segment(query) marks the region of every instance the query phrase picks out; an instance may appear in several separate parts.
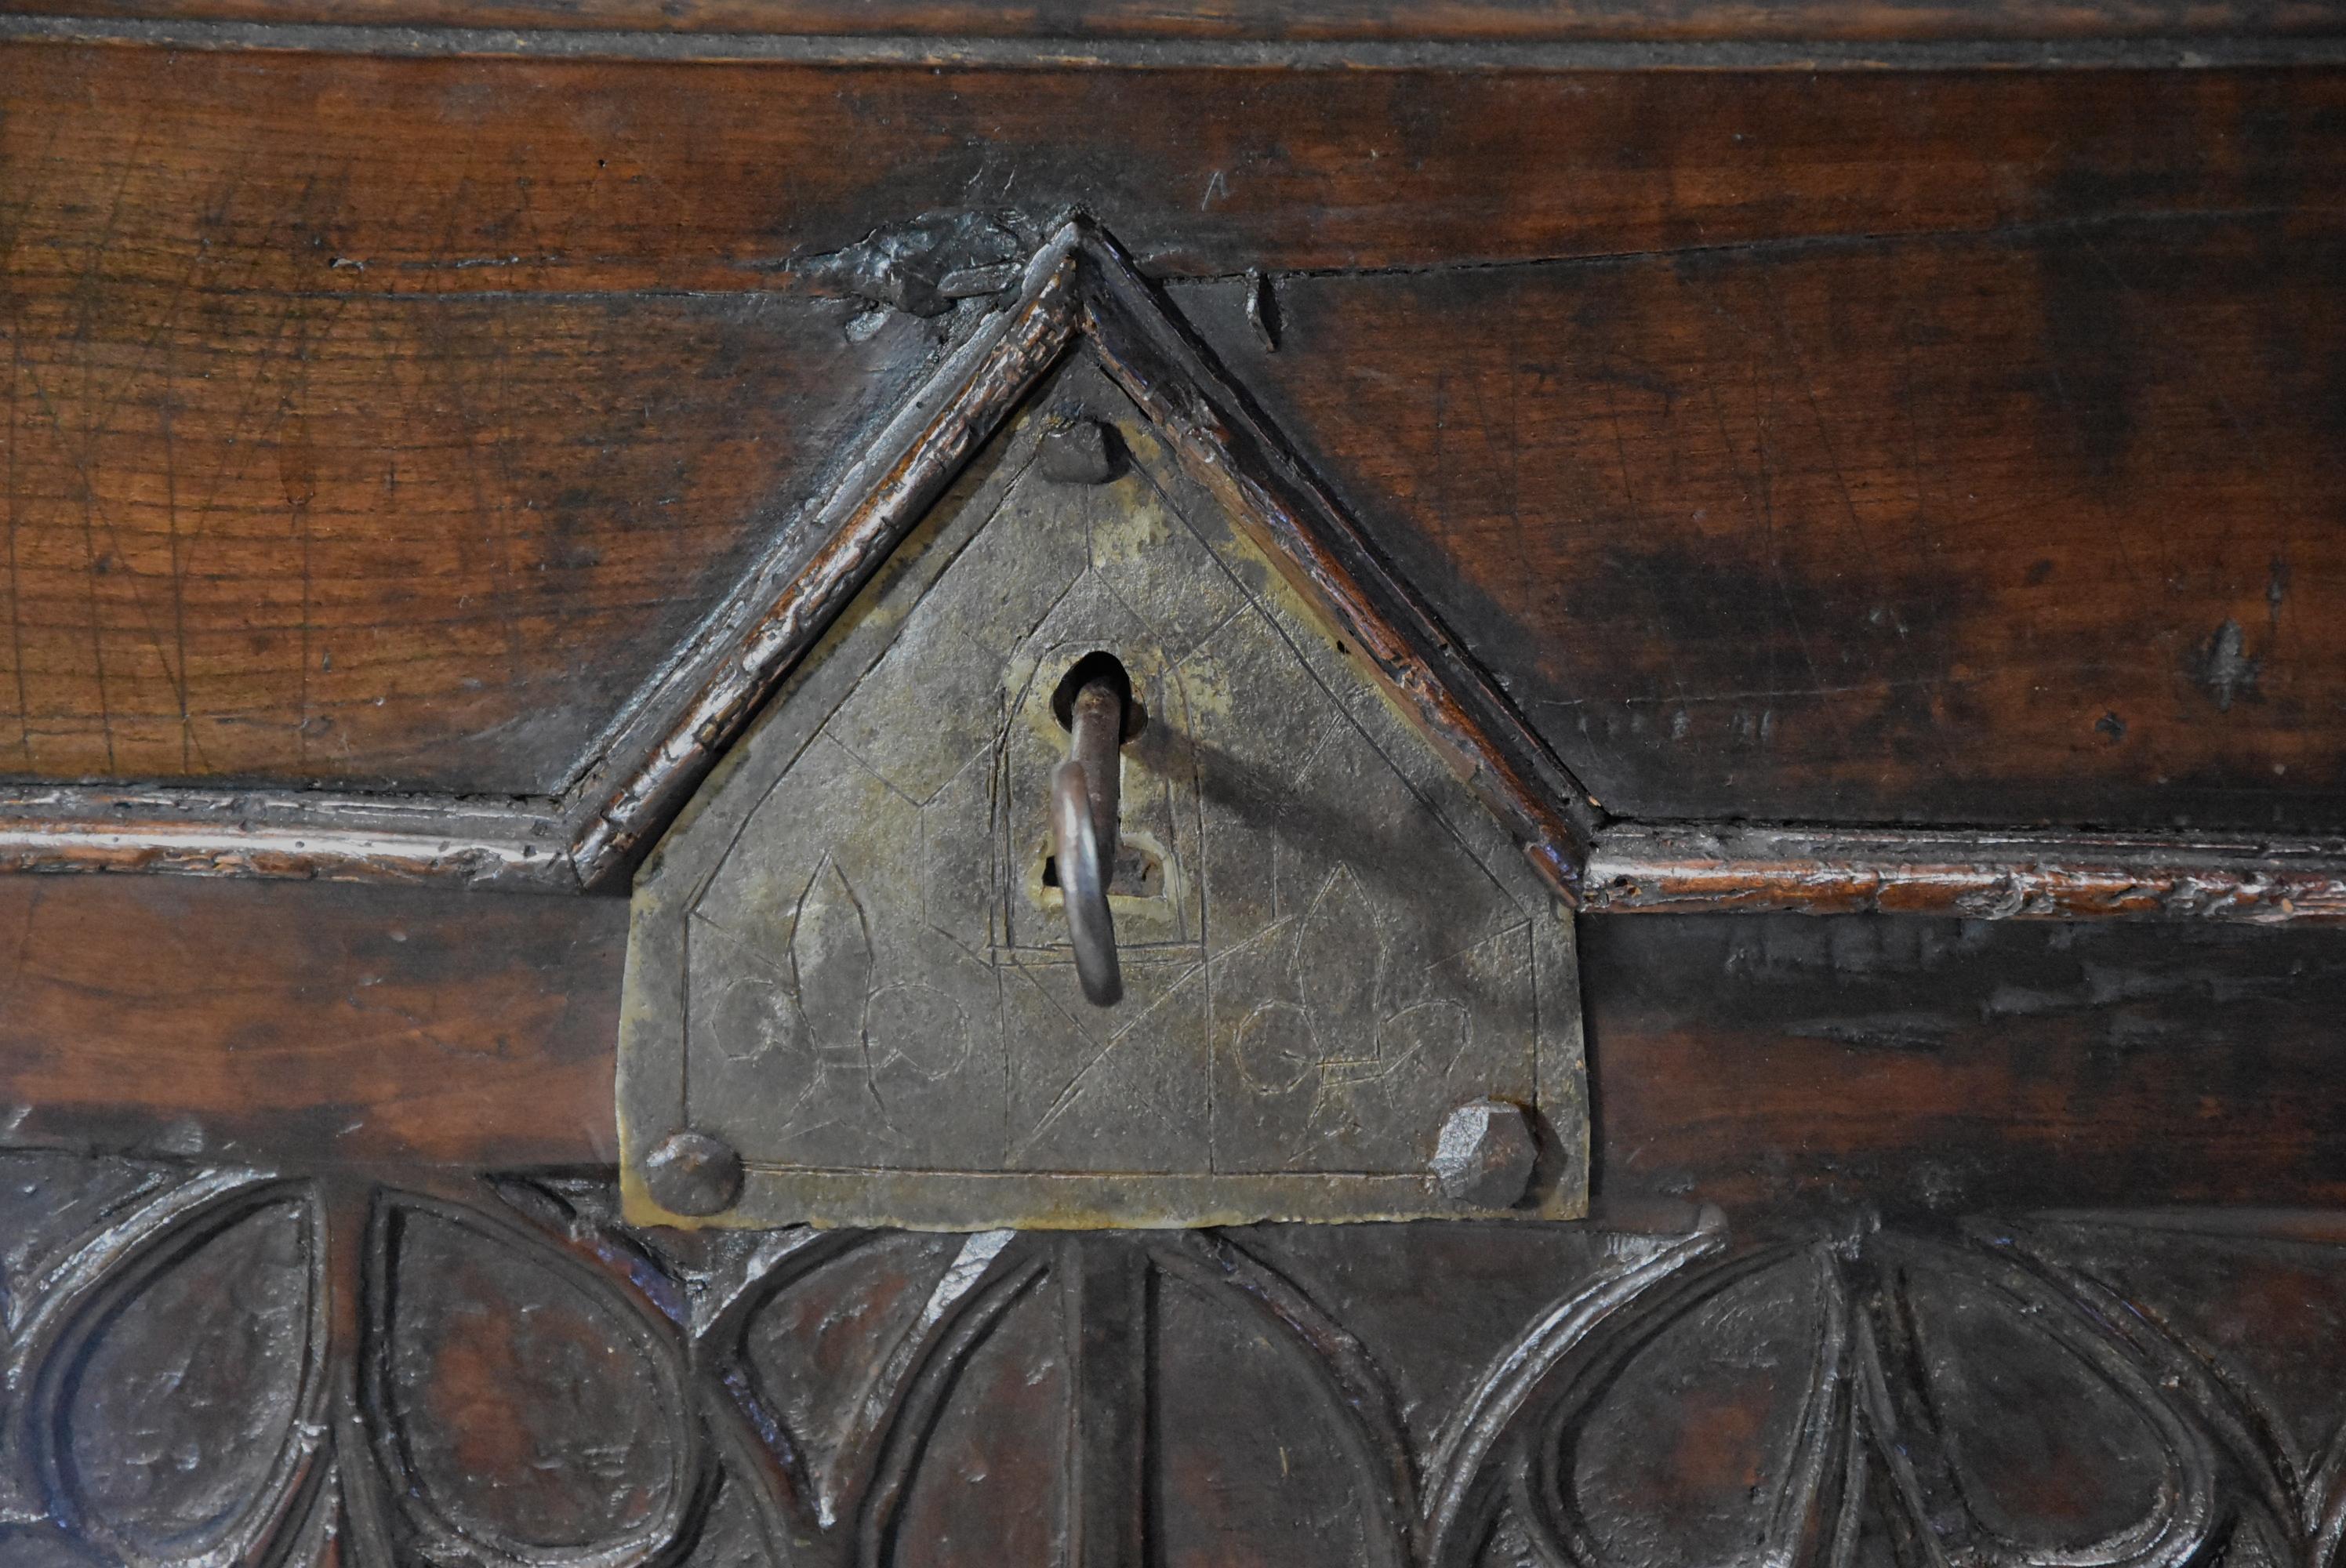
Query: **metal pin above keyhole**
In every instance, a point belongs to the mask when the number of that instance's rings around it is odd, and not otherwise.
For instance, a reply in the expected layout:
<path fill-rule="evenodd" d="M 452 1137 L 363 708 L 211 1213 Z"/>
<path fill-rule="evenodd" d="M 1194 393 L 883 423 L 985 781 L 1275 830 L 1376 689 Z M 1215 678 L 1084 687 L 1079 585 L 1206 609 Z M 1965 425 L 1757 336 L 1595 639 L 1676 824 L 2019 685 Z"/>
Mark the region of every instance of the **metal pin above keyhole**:
<path fill-rule="evenodd" d="M 1053 697 L 1053 708 L 1070 733 L 1069 757 L 1054 769 L 1051 784 L 1050 816 L 1053 851 L 1079 980 L 1087 1001 L 1103 1007 L 1115 1005 L 1122 997 L 1120 965 L 1107 891 L 1114 875 L 1118 837 L 1121 746 L 1140 728 L 1141 709 L 1132 697 L 1128 674 L 1113 656 L 1094 652 L 1075 663 Z"/>

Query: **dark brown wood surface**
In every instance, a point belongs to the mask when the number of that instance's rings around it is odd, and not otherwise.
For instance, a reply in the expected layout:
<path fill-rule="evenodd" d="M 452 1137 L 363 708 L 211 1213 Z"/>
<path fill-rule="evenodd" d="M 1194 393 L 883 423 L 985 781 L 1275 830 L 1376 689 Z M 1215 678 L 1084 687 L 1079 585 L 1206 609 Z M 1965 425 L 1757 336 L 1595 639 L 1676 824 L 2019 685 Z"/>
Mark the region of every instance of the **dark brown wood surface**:
<path fill-rule="evenodd" d="M 1185 307 L 1609 809 L 1829 820 L 2336 827 L 2341 746 L 2335 661 L 2338 190 L 2346 187 L 2341 75 L 2322 70 L 1763 72 L 950 69 L 258 54 L 20 44 L 0 47 L 8 395 L 5 768 L 22 777 L 242 778 L 538 794 L 592 765 L 603 727 L 929 362 L 940 328 L 867 310 L 811 259 L 931 208 L 1092 209 L 1157 276 L 1265 271 L 1280 321 L 1277 353 L 1253 347 L 1232 287 L 1182 292 Z"/>
<path fill-rule="evenodd" d="M 906 394 L 933 335 L 905 317 L 862 344 L 848 339 L 841 305 L 778 297 L 360 297 L 310 290 L 287 272 L 296 252 L 322 276 L 333 261 L 307 239 L 241 258 L 212 251 L 200 235 L 159 253 L 107 225 L 88 199 L 101 187 L 94 168 L 34 159 L 11 172 L 15 228 L 4 380 L 8 554 L 1 769 L 36 777 L 279 779 L 515 794 L 560 790 L 606 725 L 741 571 L 768 530 L 835 464 L 845 443 Z M 108 210 L 183 203 L 178 176 L 145 151 L 109 177 Z M 101 224 L 69 249 L 26 243 L 29 209 L 80 209 Z M 203 198 L 222 227 L 269 200 L 229 177 Z"/>
<path fill-rule="evenodd" d="M 613 1160 L 612 1075 L 627 911 L 624 901 L 453 896 L 430 891 L 158 878 L 0 877 L 0 1093 L 10 1142 L 63 1141 L 124 1151 L 290 1165 L 565 1166 Z"/>
<path fill-rule="evenodd" d="M 1025 245 L 1066 206 L 1092 209 L 1198 323 L 1454 634 L 1616 812 L 2335 830 L 2346 720 L 2340 636 L 2346 74 L 2336 69 L 1756 71 L 1290 68 L 1172 66 L 1152 36 L 1385 43 L 1399 13 L 1346 1 L 1185 21 L 1110 1 L 982 24 L 1130 46 L 1114 66 L 685 63 L 529 41 L 471 60 L 387 27 L 364 56 L 243 47 L 306 39 L 190 32 L 190 48 L 0 45 L 0 326 L 7 357 L 0 773 L 38 779 L 176 777 L 546 795 L 595 764 L 623 707 L 923 374 L 955 320 L 878 311 L 827 253 L 930 209 L 1007 209 Z M 1769 916 L 1583 921 L 1597 1223 L 1035 1237 L 796 1232 L 702 1239 L 619 1225 L 607 1176 L 625 904 L 294 883 L 7 876 L 0 895 L 0 1563 L 746 1568 L 811 1562 L 1672 1565 L 1709 1562 L 2325 1565 L 2340 1551 L 2346 1156 L 2334 1060 L 2346 960 L 2320 932 Z M 1463 5 L 1425 15 L 1433 41 L 2321 31 L 2322 5 L 1731 5 L 1623 10 Z M 970 10 L 706 3 L 659 14 L 675 27 L 973 29 Z M 472 13 L 391 0 L 330 19 L 641 26 L 634 0 Z M 141 15 L 324 18 L 270 0 L 159 0 Z"/>
<path fill-rule="evenodd" d="M 2346 949 L 2331 932 L 1839 917 L 1707 915 L 1585 920 L 1581 925 L 1600 1202 L 1672 1195 L 1738 1205 L 1809 1202 L 1916 1209 L 2147 1203 L 2335 1204 L 2346 1196 L 2346 1110 L 2337 1095 L 2339 1010 L 2346 1003 Z"/>
<path fill-rule="evenodd" d="M 1660 828 L 1617 823 L 1601 831 L 1584 871 L 1584 909 L 1596 912 L 1745 912 L 1785 911 L 1811 914 L 1950 915 L 1984 919 L 2113 919 L 2224 921 L 2268 924 L 2346 921 L 2346 841 L 2288 840 L 2251 833 L 2122 834 L 2062 830 L 1777 828 L 1716 824 Z"/>
<path fill-rule="evenodd" d="M 436 58 L 13 43 L 3 44 L 11 277 L 126 285 L 154 278 L 332 294 L 797 289 L 786 264 L 929 210 L 1012 209 L 1042 218 L 1076 204 L 1108 226 L 1151 275 L 1454 266 L 1812 238 L 1934 233 L 2079 219 L 2331 205 L 2346 161 L 2336 69 L 1400 70 L 933 66 Z"/>
<path fill-rule="evenodd" d="M 1282 282 L 1280 347 L 1265 354 L 1224 309 L 1199 304 L 1227 357 L 1307 449 L 1596 797 L 1627 817 L 2335 830 L 2346 821 L 2346 479 L 2345 234 L 2332 210 L 2265 213 L 2066 224 L 1923 239 L 1740 246 L 1633 260 Z"/>
<path fill-rule="evenodd" d="M 2336 1223 L 2314 1216 L 2140 1211 L 1983 1217 L 1956 1228 L 1852 1227 L 1834 1237 L 1769 1243 L 1702 1215 L 1659 1227 L 1396 1226 L 1061 1237 L 781 1232 L 751 1249 L 624 1227 L 600 1183 L 517 1179 L 437 1188 L 321 1185 L 215 1166 L 4 1155 L 8 1279 L 26 1327 L 6 1347 L 19 1387 L 0 1479 L 33 1502 L 0 1525 L 0 1553 L 30 1568 L 216 1556 L 349 1568 L 506 1560 L 562 1568 L 652 1561 L 743 1568 L 797 1563 L 1372 1565 L 1937 1563 L 2325 1562 L 2337 1484 L 2322 1461 L 2341 1410 L 2334 1343 L 2346 1317 L 2346 1259 Z"/>
<path fill-rule="evenodd" d="M 1934 1211 L 2019 1204 L 2346 1204 L 2346 1113 L 2338 1106 L 2336 1019 L 2346 1003 L 2346 946 L 2322 930 L 1721 915 L 1584 919 L 1580 923 L 1593 1101 L 1594 1189 L 1599 1212 L 1644 1213 L 1654 1204 L 1716 1202 L 1755 1216 L 1816 1204 Z M 621 900 L 471 897 L 438 891 L 74 877 L 0 879 L 0 1105 L 23 1106 L 12 1140 L 319 1166 L 595 1166 L 614 1157 L 611 1085 L 625 933 Z"/>
<path fill-rule="evenodd" d="M 1631 38 L 2040 38 L 2334 33 L 2344 27 L 2338 6 L 2321 0 L 1941 0 L 1888 5 L 1879 0 L 1672 0 L 1661 5 L 1610 0 L 1443 0 L 1433 5 L 1384 0 L 1229 0 L 1216 5 L 1174 5 L 1142 0 L 1083 0 L 1079 4 L 988 5 L 959 0 L 504 0 L 477 5 L 427 0 L 8 0 L 0 11 L 68 16 L 494 28 L 638 29 L 665 32 L 1097 40 L 1153 39 L 1436 44 Z"/>

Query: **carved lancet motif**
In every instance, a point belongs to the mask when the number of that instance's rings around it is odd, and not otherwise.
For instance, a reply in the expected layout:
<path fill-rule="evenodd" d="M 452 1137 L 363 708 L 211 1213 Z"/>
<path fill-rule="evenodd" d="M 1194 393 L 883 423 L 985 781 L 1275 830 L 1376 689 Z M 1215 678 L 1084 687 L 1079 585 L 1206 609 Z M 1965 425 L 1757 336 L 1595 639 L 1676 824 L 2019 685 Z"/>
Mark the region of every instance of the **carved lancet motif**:
<path fill-rule="evenodd" d="M 1923 1235 L 1864 1229 L 1808 1242 L 1741 1242 L 1714 1214 L 1656 1233 L 1575 1225 L 1303 1227 L 1079 1235 L 631 1230 L 601 1179 L 469 1180 L 423 1191 L 21 1151 L 0 1156 L 6 1330 L 0 1563 L 17 1565 L 633 1568 L 1125 1562 L 1651 1568 L 1706 1564 L 1991 1564 L 2034 1568 L 2333 1563 L 2346 1506 L 2338 1329 L 2346 1306 L 2346 1227 L 2329 1216 L 2171 1212 L 2027 1217 Z"/>

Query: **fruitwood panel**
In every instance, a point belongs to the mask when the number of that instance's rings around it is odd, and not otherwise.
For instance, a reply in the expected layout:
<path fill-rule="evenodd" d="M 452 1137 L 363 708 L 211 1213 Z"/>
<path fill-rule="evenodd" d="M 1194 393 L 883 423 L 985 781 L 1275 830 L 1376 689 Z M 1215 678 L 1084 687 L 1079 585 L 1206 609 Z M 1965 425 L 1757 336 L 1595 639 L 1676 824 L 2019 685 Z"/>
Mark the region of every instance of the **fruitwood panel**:
<path fill-rule="evenodd" d="M 324 270 L 299 219 L 230 172 L 200 178 L 148 154 L 109 168 L 35 158 L 15 166 L 5 360 L 0 362 L 0 485 L 8 521 L 0 667 L 0 770 L 26 776 L 319 779 L 514 794 L 558 789 L 597 733 L 741 570 L 747 555 L 864 426 L 903 396 L 933 335 L 905 317 L 860 344 L 842 334 L 843 305 L 777 298 L 338 296 L 303 291 L 287 273 L 293 255 Z M 89 210 L 97 228 L 69 239 L 27 236 L 30 211 Z M 189 218 L 186 243 L 157 250 L 127 231 L 160 209 Z"/>
<path fill-rule="evenodd" d="M 405 889 L 124 878 L 0 877 L 0 1100 L 10 1141 L 57 1139 L 164 1155 L 287 1164 L 571 1164 L 616 1160 L 611 1081 L 627 910 L 616 900 L 465 897 Z"/>
<path fill-rule="evenodd" d="M 2337 831 L 2346 818 L 2346 230 L 2333 211 L 2057 225 L 1975 236 L 1732 248 L 1688 255 L 1464 272 L 1283 280 L 1278 351 L 1260 350 L 1228 288 L 1177 290 L 1245 383 L 1254 386 L 1594 794 L 1626 816 L 2223 827 Z"/>
<path fill-rule="evenodd" d="M 2334 1204 L 2346 1198 L 2346 1111 L 2337 1089 L 2346 947 L 2322 932 L 1832 917 L 1702 915 L 1583 920 L 1581 933 L 1599 1205 L 1665 1194 L 1739 1205 L 1852 1204 L 1893 1209 L 2137 1203 Z"/>
<path fill-rule="evenodd" d="M 2346 76 L 2311 72 L 1850 75 L 1008 70 L 391 59 L 16 45 L 0 50 L 0 273 L 6 280 L 7 640 L 0 648 L 0 769 L 26 777 L 269 778 L 518 794 L 555 789 L 743 559 L 911 383 L 936 330 L 794 295 L 839 281 L 790 263 L 936 206 L 1093 207 L 1158 270 L 1413 266 L 2177 210 L 2292 209 L 2346 186 Z M 1680 346 L 1708 303 L 1649 300 L 1656 351 Z M 1518 680 L 1537 662 L 1473 606 L 1461 617 Z M 1334 466 L 1375 461 L 1385 428 L 1323 430 Z M 2099 400 L 2153 361 L 2078 380 L 2073 395 Z M 1442 356 L 1485 324 L 1433 311 Z M 1470 420 L 1539 418 L 1535 392 L 1521 410 L 1488 395 Z M 2228 669 L 2264 661 L 2249 620 Z M 2325 341 L 2318 293 L 2300 346 Z"/>
<path fill-rule="evenodd" d="M 611 28 L 690 32 L 1028 37 L 1049 40 L 1153 38 L 1315 41 L 1523 42 L 1588 38 L 1981 38 L 2323 33 L 2341 27 L 2339 9 L 2320 0 L 2276 4 L 2232 0 L 1940 0 L 1934 4 L 1883 4 L 1872 0 L 1576 0 L 1567 4 L 1488 0 L 1401 5 L 1390 0 L 1229 0 L 1211 5 L 1170 6 L 1157 0 L 1083 0 L 1079 3 L 1004 6 L 944 0 L 515 0 L 470 5 L 440 0 L 7 0 L 0 11 L 94 16 L 515 28 Z"/>
<path fill-rule="evenodd" d="M 2336 1109 L 2337 1020 L 2346 1004 L 2346 949 L 2320 931 L 1767 916 L 1649 916 L 1581 921 L 1597 1211 L 1635 1213 L 1654 1203 L 1718 1202 L 1757 1211 L 1811 1201 L 1927 1208 L 2119 1203 L 2346 1204 L 2346 1117 Z M 627 909 L 620 900 L 514 898 L 413 890 L 77 877 L 0 879 L 0 1105 L 18 1106 L 6 1139 L 327 1168 L 356 1164 L 585 1166 L 614 1160 L 613 1072 Z"/>
<path fill-rule="evenodd" d="M 246 287 L 342 293 L 793 287 L 789 260 L 852 243 L 876 226 L 936 209 L 1014 208 L 1041 221 L 1075 204 L 1106 225 L 1153 274 L 1464 264 L 1819 236 L 1922 232 L 2137 212 L 2258 210 L 2332 199 L 2346 174 L 2346 72 L 2312 70 L 1809 72 L 998 68 L 376 57 L 15 44 L 0 46 L 0 91 L 14 111 L 0 132 L 11 287 L 19 291 L 183 275 L 199 253 Z"/>

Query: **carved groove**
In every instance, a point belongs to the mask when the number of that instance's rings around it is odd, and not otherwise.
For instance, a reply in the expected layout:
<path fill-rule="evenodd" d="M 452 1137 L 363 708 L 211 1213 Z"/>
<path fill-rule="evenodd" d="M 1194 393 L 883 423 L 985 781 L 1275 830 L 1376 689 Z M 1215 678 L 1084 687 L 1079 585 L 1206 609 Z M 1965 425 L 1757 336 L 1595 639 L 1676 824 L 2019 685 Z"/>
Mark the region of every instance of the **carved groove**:
<path fill-rule="evenodd" d="M 333 1561 L 345 1568 L 648 1568 L 981 1562 L 997 1549 L 1090 1561 L 1557 1564 L 1557 1568 L 1880 1563 L 2100 1568 L 2331 1562 L 2339 1532 L 2346 1224 L 2327 1216 L 2170 1212 L 2024 1217 L 1925 1237 L 1865 1228 L 1813 1242 L 1743 1245 L 1715 1219 L 1659 1236 L 1552 1226 L 1361 1227 L 1102 1236 L 631 1233 L 602 1181 L 454 1183 L 431 1193 L 9 1152 L 0 1182 L 45 1201 L 16 1207 L 1 1246 L 9 1441 L 0 1454 L 0 1563 L 208 1568 Z"/>

